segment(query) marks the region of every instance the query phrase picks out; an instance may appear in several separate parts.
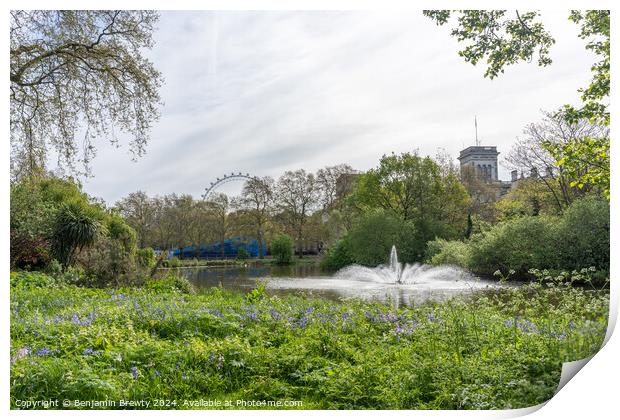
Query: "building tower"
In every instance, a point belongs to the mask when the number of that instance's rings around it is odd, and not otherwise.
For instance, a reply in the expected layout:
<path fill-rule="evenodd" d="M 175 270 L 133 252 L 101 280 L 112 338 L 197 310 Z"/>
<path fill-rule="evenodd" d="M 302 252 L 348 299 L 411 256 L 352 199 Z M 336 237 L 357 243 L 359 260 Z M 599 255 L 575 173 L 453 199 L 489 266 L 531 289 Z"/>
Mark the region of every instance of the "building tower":
<path fill-rule="evenodd" d="M 458 158 L 460 162 L 461 173 L 463 173 L 466 168 L 471 168 L 475 171 L 476 175 L 490 182 L 494 182 L 499 180 L 498 175 L 498 158 L 499 153 L 496 146 L 471 146 L 461 150 Z"/>

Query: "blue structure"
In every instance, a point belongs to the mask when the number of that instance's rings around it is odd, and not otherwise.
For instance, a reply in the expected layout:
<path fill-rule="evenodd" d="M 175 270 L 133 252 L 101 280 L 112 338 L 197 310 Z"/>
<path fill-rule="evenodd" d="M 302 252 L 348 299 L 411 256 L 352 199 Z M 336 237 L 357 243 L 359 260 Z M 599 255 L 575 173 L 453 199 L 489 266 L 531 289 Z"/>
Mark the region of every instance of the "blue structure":
<path fill-rule="evenodd" d="M 206 245 L 202 245 L 198 247 L 193 246 L 174 249 L 171 254 L 171 257 L 176 257 L 180 259 L 199 259 L 222 258 L 221 244 L 219 241 L 212 244 Z M 256 257 L 260 256 L 258 243 L 257 239 L 240 236 L 224 240 L 224 258 L 235 258 L 241 248 L 246 250 L 250 257 Z M 263 243 L 263 255 L 266 255 L 266 248 Z"/>

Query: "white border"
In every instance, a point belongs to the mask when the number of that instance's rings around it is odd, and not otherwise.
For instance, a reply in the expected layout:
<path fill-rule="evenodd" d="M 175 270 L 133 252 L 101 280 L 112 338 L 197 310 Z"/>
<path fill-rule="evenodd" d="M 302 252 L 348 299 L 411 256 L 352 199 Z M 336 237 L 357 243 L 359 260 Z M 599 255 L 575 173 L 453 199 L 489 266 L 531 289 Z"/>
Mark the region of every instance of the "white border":
<path fill-rule="evenodd" d="M 538 407 L 520 410 L 486 412 L 478 411 L 391 411 L 385 414 L 374 411 L 361 411 L 353 413 L 356 417 L 374 419 L 378 414 L 406 418 L 473 418 L 509 418 L 528 414 L 534 419 L 580 419 L 586 418 L 603 419 L 616 417 L 618 412 L 619 362 L 620 346 L 617 334 L 611 335 L 611 328 L 608 334 L 609 341 L 565 387 L 547 403 Z M 548 9 L 538 1 L 449 1 L 443 0 L 418 2 L 381 0 L 335 1 L 324 0 L 304 1 L 264 0 L 260 1 L 240 0 L 199 1 L 177 0 L 173 2 L 137 0 L 81 1 L 9 1 L 2 16 L 4 57 L 8 62 L 8 9 L 61 9 L 114 8 L 175 10 L 271 10 L 276 9 L 325 10 L 379 9 L 404 10 L 431 8 L 435 9 L 480 8 L 496 9 L 513 8 Z M 2 164 L 3 182 L 1 186 L 5 204 L 2 209 L 3 222 L 0 233 L 3 237 L 2 248 L 5 259 L 2 263 L 2 271 L 5 275 L 2 292 L 2 311 L 3 333 L 0 353 L 2 360 L 2 397 L 0 403 L 11 418 L 83 418 L 85 413 L 73 411 L 67 412 L 21 412 L 9 410 L 9 289 L 8 285 L 9 221 L 8 201 L 9 143 L 9 108 L 7 100 L 3 109 L 4 117 L 2 121 L 6 138 Z M 134 416 L 153 418 L 186 417 L 203 419 L 207 417 L 231 418 L 241 415 L 245 417 L 302 417 L 313 416 L 330 417 L 352 414 L 347 412 L 322 411 L 318 413 L 310 411 L 292 412 L 219 411 L 215 412 L 140 412 L 114 411 L 114 417 Z M 610 1 L 579 1 L 569 0 L 561 3 L 561 8 L 551 7 L 556 10 L 581 9 L 612 9 L 612 68 L 616 68 L 616 60 L 618 49 L 614 47 L 618 41 L 614 4 Z M 615 199 L 612 199 L 612 255 L 611 278 L 616 279 L 619 273 L 617 240 L 618 236 L 617 222 L 620 213 L 616 210 Z M 610 328 L 616 323 L 618 310 L 618 294 L 616 282 L 612 281 Z M 612 159 L 612 192 L 618 184 L 618 159 Z M 103 411 L 92 411 L 86 414 L 95 418 L 109 418 L 111 413 Z M 9 67 L 6 63 L 3 69 L 5 82 L 9 85 Z M 612 97 L 618 91 L 616 82 L 612 77 Z M 612 117 L 612 137 L 616 131 L 617 125 Z"/>

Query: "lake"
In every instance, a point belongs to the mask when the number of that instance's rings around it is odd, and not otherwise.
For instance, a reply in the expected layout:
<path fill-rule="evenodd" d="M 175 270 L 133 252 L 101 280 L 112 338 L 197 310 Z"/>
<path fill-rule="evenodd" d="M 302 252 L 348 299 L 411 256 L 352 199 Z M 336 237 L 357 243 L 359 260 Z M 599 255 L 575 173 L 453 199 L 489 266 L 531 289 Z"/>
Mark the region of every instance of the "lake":
<path fill-rule="evenodd" d="M 245 267 L 190 267 L 173 269 L 185 277 L 199 290 L 204 288 L 217 287 L 245 292 L 252 290 L 257 286 L 257 281 L 265 281 L 268 295 L 284 295 L 291 294 L 320 297 L 335 300 L 355 298 L 393 303 L 393 306 L 418 304 L 430 299 L 440 301 L 456 295 L 470 293 L 483 290 L 496 290 L 500 287 L 496 281 L 481 279 L 461 270 L 451 267 L 431 267 L 423 265 L 406 266 L 403 271 L 409 270 L 407 283 L 399 284 L 390 275 L 389 267 L 368 268 L 356 266 L 334 273 L 323 272 L 316 264 L 287 266 L 251 265 Z"/>

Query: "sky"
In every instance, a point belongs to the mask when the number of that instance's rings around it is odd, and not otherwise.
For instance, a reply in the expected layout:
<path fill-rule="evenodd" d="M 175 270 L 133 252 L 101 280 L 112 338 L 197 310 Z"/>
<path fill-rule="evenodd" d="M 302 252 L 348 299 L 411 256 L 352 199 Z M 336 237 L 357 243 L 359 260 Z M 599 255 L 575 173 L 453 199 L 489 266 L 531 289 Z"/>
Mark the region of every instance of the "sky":
<path fill-rule="evenodd" d="M 484 65 L 473 66 L 457 55 L 462 46 L 450 36 L 448 26 L 438 27 L 420 12 L 358 11 L 330 12 L 230 12 L 186 11 L 161 13 L 153 49 L 146 53 L 163 75 L 161 119 L 153 126 L 146 154 L 133 162 L 128 147 L 115 148 L 102 139 L 97 142 L 98 153 L 92 165 L 92 177 L 83 181 L 85 191 L 112 204 L 129 193 L 140 190 L 150 195 L 191 194 L 198 199 L 213 180 L 233 171 L 277 178 L 286 170 L 304 169 L 313 172 L 323 167 L 344 163 L 363 171 L 377 166 L 383 154 L 418 151 L 422 155 L 434 156 L 442 148 L 456 160 L 460 149 L 475 144 L 474 117 L 478 119 L 478 136 L 482 145 L 497 146 L 500 153 L 500 179 L 510 179 L 502 159 L 527 124 L 541 120 L 541 110 L 553 110 L 567 103 L 579 104 L 578 88 L 588 85 L 593 56 L 584 49 L 585 41 L 578 38 L 578 26 L 567 20 L 568 12 L 542 12 L 542 20 L 557 42 L 551 49 L 552 65 L 541 69 L 535 62 L 511 66 L 496 79 L 483 78 Z M 243 184 L 229 183 L 220 191 L 237 195 Z"/>

